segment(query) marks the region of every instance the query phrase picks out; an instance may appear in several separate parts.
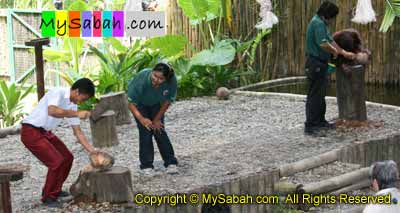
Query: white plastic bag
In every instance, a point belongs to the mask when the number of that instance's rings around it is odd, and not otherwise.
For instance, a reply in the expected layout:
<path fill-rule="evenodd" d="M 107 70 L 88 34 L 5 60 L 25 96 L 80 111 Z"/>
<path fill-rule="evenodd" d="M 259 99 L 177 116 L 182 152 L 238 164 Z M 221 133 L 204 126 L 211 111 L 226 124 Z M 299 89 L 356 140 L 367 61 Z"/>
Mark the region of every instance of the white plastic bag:
<path fill-rule="evenodd" d="M 353 22 L 361 24 L 367 24 L 371 22 L 375 22 L 376 21 L 376 17 L 375 12 L 372 6 L 371 0 L 358 0 L 355 14 L 354 18 L 352 20 Z"/>
<path fill-rule="evenodd" d="M 256 26 L 257 29 L 267 29 L 272 28 L 273 25 L 278 23 L 278 19 L 276 15 L 272 12 L 271 13 L 272 7 L 272 5 L 270 0 L 257 0 L 261 7 L 260 9 L 260 13 L 259 15 L 262 19 Z"/>

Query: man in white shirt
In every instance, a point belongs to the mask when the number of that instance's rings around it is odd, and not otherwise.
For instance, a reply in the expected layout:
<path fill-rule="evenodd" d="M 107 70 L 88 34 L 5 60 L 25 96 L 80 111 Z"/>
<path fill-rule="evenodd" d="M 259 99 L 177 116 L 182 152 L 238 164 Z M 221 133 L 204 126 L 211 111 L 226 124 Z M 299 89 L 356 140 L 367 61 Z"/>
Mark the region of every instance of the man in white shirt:
<path fill-rule="evenodd" d="M 67 118 L 68 122 L 71 126 L 78 141 L 88 153 L 95 151 L 83 133 L 80 127 L 80 119 L 87 119 L 90 115 L 90 111 L 77 111 L 77 104 L 84 102 L 94 95 L 95 89 L 93 82 L 85 77 L 77 81 L 72 85 L 71 89 L 67 88 L 57 88 L 49 91 L 40 101 L 31 114 L 24 119 L 22 123 L 21 136 L 21 140 L 27 149 L 29 149 L 42 163 L 48 167 L 48 171 L 45 184 L 42 193 L 42 202 L 49 207 L 60 207 L 61 203 L 58 201 L 58 197 L 64 197 L 70 195 L 66 192 L 62 191 L 62 185 L 67 178 L 71 169 L 73 160 L 73 155 L 61 140 L 50 131 L 54 129 L 58 126 L 63 118 Z"/>
<path fill-rule="evenodd" d="M 396 184 L 399 177 L 399 173 L 398 171 L 397 164 L 391 160 L 386 161 L 374 163 L 371 167 L 370 175 L 372 180 L 372 186 L 375 191 L 379 191 L 374 195 L 381 196 L 391 194 L 391 204 L 371 204 L 367 205 L 363 212 L 364 213 L 400 213 L 400 205 L 399 201 L 400 197 L 400 192 L 398 188 L 396 188 Z"/>

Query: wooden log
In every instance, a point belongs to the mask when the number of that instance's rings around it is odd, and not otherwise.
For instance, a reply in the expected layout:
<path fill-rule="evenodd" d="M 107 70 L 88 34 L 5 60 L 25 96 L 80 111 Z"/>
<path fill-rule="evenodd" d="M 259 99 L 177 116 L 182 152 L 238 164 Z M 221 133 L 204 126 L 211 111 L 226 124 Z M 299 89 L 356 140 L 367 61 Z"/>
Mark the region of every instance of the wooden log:
<path fill-rule="evenodd" d="M 301 190 L 303 186 L 302 184 L 298 184 L 285 181 L 279 181 L 279 182 L 274 184 L 275 193 L 280 196 L 284 196 L 288 194 L 299 193 L 300 193 L 303 191 Z"/>
<path fill-rule="evenodd" d="M 345 187 L 341 188 L 330 193 L 331 194 L 337 195 L 350 192 L 356 190 L 368 187 L 372 184 L 370 183 L 372 183 L 370 179 L 365 179 L 363 180 L 359 180 L 359 182 Z"/>
<path fill-rule="evenodd" d="M 74 184 L 70 188 L 71 195 L 73 196 L 75 201 L 80 202 L 96 202 L 100 203 L 103 202 L 120 203 L 125 202 L 132 201 L 133 197 L 132 183 L 131 178 L 131 174 L 128 168 L 116 166 L 106 171 L 96 172 L 81 172 L 78 178 Z"/>
<path fill-rule="evenodd" d="M 7 136 L 8 135 L 12 135 L 19 134 L 21 129 L 21 126 L 19 125 L 17 126 L 9 127 L 0 129 L 0 138 L 3 138 Z"/>
<path fill-rule="evenodd" d="M 338 156 L 339 150 L 333 150 L 328 152 L 327 152 L 320 155 L 304 159 L 300 161 L 284 165 L 283 166 L 279 168 L 279 176 L 282 177 L 293 175 L 293 174 L 323 165 L 329 163 L 333 162 L 337 160 L 338 160 Z"/>
<path fill-rule="evenodd" d="M 361 65 L 351 66 L 350 72 L 345 71 L 342 66 L 338 66 L 336 74 L 337 82 L 336 81 L 337 100 L 339 112 L 339 119 L 348 120 L 352 120 L 363 121 L 367 120 L 366 105 L 366 100 L 364 80 L 364 74 L 365 68 Z"/>
<path fill-rule="evenodd" d="M 101 105 L 108 110 L 112 110 L 115 112 L 116 116 L 116 124 L 119 125 L 126 124 L 130 124 L 131 122 L 131 117 L 130 112 L 128 108 L 128 104 L 127 97 L 125 93 L 126 92 L 118 92 L 116 93 L 112 93 L 104 95 L 103 94 L 100 98 L 99 104 Z"/>
<path fill-rule="evenodd" d="M 357 183 L 361 180 L 367 179 L 368 177 L 369 167 L 367 167 L 355 171 L 338 176 L 331 178 L 327 180 L 323 180 L 319 182 L 308 184 L 303 187 L 304 191 L 307 193 L 319 194 L 320 193 L 327 193 L 332 191 L 352 184 Z"/>
<path fill-rule="evenodd" d="M 114 112 L 109 110 L 102 114 L 100 119 L 96 121 L 90 119 L 90 124 L 93 143 L 94 146 L 100 148 L 104 147 L 108 147 L 119 144 L 116 129 L 115 113 Z"/>

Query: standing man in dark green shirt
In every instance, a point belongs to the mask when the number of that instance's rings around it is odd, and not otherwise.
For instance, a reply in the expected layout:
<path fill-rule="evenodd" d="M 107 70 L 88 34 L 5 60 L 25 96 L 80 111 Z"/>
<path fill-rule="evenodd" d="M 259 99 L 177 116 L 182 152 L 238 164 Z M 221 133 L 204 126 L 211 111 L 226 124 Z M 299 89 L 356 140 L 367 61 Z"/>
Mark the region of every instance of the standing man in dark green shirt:
<path fill-rule="evenodd" d="M 328 62 L 332 57 L 335 58 L 339 55 L 343 55 L 345 58 L 354 59 L 355 55 L 351 52 L 347 52 L 340 48 L 334 41 L 330 33 L 328 26 L 336 17 L 339 11 L 338 7 L 333 3 L 326 1 L 321 5 L 316 14 L 312 19 L 308 26 L 306 36 L 306 62 L 305 66 L 308 83 L 308 88 L 306 106 L 306 111 L 305 134 L 312 134 L 321 128 L 330 128 L 335 126 L 327 122 L 325 118 L 326 108 L 326 104 L 325 99 L 327 83 L 327 74 Z"/>
<path fill-rule="evenodd" d="M 129 108 L 135 118 L 139 132 L 139 151 L 140 167 L 143 173 L 147 175 L 151 174 L 153 170 L 154 150 L 152 137 L 154 136 L 156 142 L 168 173 L 177 173 L 177 160 L 174 154 L 174 151 L 169 138 L 164 128 L 164 115 L 172 102 L 174 102 L 177 94 L 177 80 L 173 70 L 167 63 L 159 63 L 152 69 L 145 69 L 138 73 L 130 82 L 128 86 L 128 94 Z"/>

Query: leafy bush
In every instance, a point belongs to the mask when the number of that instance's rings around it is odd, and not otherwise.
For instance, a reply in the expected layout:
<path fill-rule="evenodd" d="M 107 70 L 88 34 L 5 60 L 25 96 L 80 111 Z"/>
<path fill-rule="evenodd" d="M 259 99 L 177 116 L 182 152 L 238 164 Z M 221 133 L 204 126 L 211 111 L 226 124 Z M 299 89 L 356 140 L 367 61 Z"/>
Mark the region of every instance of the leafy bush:
<path fill-rule="evenodd" d="M 22 89 L 17 87 L 14 83 L 7 86 L 6 81 L 0 81 L 0 127 L 2 128 L 11 126 L 15 124 L 21 120 L 25 114 L 22 111 L 23 106 L 21 102 L 32 90 L 33 86 L 30 87 L 23 92 Z"/>

